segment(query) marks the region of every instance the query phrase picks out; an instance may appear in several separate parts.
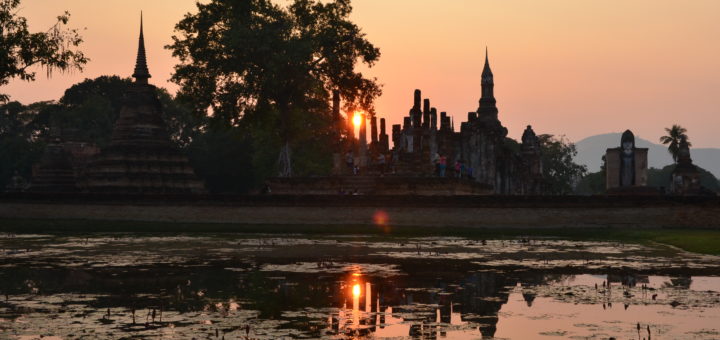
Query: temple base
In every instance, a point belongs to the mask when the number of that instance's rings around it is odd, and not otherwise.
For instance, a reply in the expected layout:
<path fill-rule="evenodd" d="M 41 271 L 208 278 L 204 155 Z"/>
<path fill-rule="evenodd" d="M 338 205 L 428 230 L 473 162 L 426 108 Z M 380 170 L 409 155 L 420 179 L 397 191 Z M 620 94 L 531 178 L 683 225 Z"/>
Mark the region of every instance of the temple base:
<path fill-rule="evenodd" d="M 268 180 L 268 185 L 272 194 L 287 195 L 410 195 L 433 196 L 478 195 L 491 195 L 495 192 L 491 186 L 485 185 L 466 179 L 427 177 L 366 176 L 331 176 L 327 177 L 305 177 L 283 178 L 272 178 Z"/>

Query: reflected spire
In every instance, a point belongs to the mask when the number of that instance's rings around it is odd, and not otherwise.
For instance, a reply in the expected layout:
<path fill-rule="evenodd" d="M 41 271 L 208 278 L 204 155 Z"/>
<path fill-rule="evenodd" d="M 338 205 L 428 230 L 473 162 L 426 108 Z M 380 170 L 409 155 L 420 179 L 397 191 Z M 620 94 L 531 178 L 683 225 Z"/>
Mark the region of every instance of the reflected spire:
<path fill-rule="evenodd" d="M 140 33 L 139 36 L 138 49 L 135 68 L 132 76 L 136 79 L 136 83 L 143 84 L 147 84 L 148 80 L 151 76 L 148 69 L 147 64 L 145 48 L 144 40 L 143 27 L 143 16 L 141 11 Z"/>

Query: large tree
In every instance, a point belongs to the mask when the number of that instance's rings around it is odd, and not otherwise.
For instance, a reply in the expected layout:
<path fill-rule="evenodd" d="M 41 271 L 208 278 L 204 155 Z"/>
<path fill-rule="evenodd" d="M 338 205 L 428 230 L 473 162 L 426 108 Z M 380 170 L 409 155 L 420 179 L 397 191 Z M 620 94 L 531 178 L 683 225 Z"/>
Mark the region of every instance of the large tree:
<path fill-rule="evenodd" d="M 25 178 L 29 178 L 32 164 L 39 158 L 42 152 L 44 145 L 43 141 L 35 139 L 35 130 L 32 126 L 37 113 L 52 104 L 47 102 L 42 102 L 33 104 L 26 106 L 18 102 L 12 101 L 4 104 L 0 103 L 0 191 L 3 191 L 6 185 L 10 183 L 12 178 L 17 175 Z"/>
<path fill-rule="evenodd" d="M 73 69 L 80 69 L 89 60 L 76 48 L 83 42 L 82 38 L 76 29 L 66 28 L 70 15 L 68 11 L 57 17 L 56 23 L 45 32 L 30 33 L 28 29 L 27 19 L 18 15 L 18 8 L 21 0 L 0 0 L 0 86 L 7 85 L 11 79 L 16 78 L 29 81 L 33 81 L 37 75 L 32 66 L 40 66 L 46 70 L 48 76 L 56 69 L 62 71 Z M 7 94 L 0 93 L 0 102 L 5 102 L 8 98 Z"/>
<path fill-rule="evenodd" d="M 124 103 L 124 96 L 133 81 L 129 78 L 122 78 L 118 76 L 102 76 L 92 79 L 87 79 L 68 88 L 59 102 L 59 108 L 46 117 L 37 117 L 47 120 L 46 124 L 55 126 L 74 138 L 88 142 L 92 142 L 102 147 L 106 146 L 110 141 L 112 130 L 116 120 Z M 195 132 L 195 128 L 199 125 L 190 114 L 190 109 L 181 101 L 175 99 L 165 88 L 157 88 L 157 94 L 161 102 L 164 120 L 168 127 L 168 132 L 172 140 L 182 147 L 187 145 Z"/>
<path fill-rule="evenodd" d="M 674 161 L 677 162 L 679 149 L 679 145 L 682 138 L 687 138 L 687 130 L 679 125 L 673 124 L 671 128 L 665 128 L 667 135 L 660 137 L 660 143 L 668 145 L 668 151 L 672 156 Z M 690 142 L 688 142 L 688 146 L 692 146 Z"/>
<path fill-rule="evenodd" d="M 572 193 L 575 185 L 587 172 L 586 166 L 577 164 L 573 161 L 577 153 L 575 144 L 568 141 L 562 136 L 558 137 L 547 134 L 543 134 L 538 136 L 540 142 L 543 167 L 543 175 L 548 193 L 556 195 L 563 195 Z"/>
<path fill-rule="evenodd" d="M 373 115 L 373 100 L 382 93 L 375 79 L 368 79 L 355 69 L 358 62 L 372 66 L 380 56 L 380 51 L 366 39 L 360 28 L 348 19 L 352 9 L 349 0 L 323 2 L 312 0 L 296 0 L 286 7 L 275 4 L 269 0 L 213 0 L 206 4 L 197 3 L 198 13 L 188 14 L 176 26 L 177 35 L 173 37 L 173 44 L 168 46 L 180 60 L 172 79 L 181 86 L 181 96 L 192 97 L 196 112 L 203 114 L 211 111 L 213 123 L 235 126 L 245 123 L 257 128 L 270 129 L 279 142 L 278 170 L 281 176 L 291 176 L 293 172 L 291 148 L 299 146 L 300 135 L 306 132 L 311 125 L 314 129 L 330 128 L 331 122 L 320 126 L 312 122 L 328 121 L 330 92 L 339 90 L 347 109 L 362 109 Z M 270 122 L 265 116 L 276 116 Z M 322 135 L 326 131 L 311 131 Z"/>

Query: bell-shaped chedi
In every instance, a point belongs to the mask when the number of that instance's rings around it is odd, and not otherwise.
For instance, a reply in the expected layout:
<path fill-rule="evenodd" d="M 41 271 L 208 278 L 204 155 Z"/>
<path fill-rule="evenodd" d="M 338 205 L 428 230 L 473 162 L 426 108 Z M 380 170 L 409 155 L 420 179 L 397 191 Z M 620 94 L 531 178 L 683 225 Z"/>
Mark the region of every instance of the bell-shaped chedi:
<path fill-rule="evenodd" d="M 134 193 L 196 193 L 204 191 L 204 185 L 196 176 L 185 155 L 181 153 L 171 141 L 167 132 L 166 125 L 162 118 L 162 108 L 155 86 L 148 84 L 149 74 L 146 60 L 142 22 L 141 18 L 139 44 L 134 75 L 135 81 L 124 95 L 123 104 L 113 130 L 110 144 L 101 153 L 88 167 L 85 172 L 85 187 L 93 192 Z"/>
<path fill-rule="evenodd" d="M 689 146 L 686 136 L 683 136 L 679 144 L 677 162 L 672 173 L 671 192 L 676 195 L 700 195 L 706 193 L 701 187 L 700 178 L 700 172 L 697 167 L 693 164 L 690 153 Z"/>
<path fill-rule="evenodd" d="M 53 136 L 47 146 L 41 158 L 38 163 L 33 165 L 32 178 L 28 191 L 35 192 L 73 192 L 77 190 L 75 173 L 70 154 L 64 149 L 60 137 Z"/>

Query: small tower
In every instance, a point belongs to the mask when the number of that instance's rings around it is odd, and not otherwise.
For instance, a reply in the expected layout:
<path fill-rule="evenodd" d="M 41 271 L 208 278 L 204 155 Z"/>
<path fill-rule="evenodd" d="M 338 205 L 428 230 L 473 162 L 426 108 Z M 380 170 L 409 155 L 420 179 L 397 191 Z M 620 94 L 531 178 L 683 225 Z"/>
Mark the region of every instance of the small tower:
<path fill-rule="evenodd" d="M 685 136 L 683 136 L 679 144 L 678 151 L 678 160 L 672 173 L 672 177 L 671 190 L 674 195 L 696 195 L 701 194 L 700 173 L 696 166 L 693 163 L 690 155 L 689 144 Z"/>
<path fill-rule="evenodd" d="M 497 121 L 498 110 L 496 106 L 496 100 L 494 96 L 494 78 L 489 64 L 489 60 L 487 48 L 486 49 L 486 55 L 485 62 L 481 77 L 481 89 L 482 87 L 481 98 L 479 101 L 479 107 L 477 111 L 480 118 L 493 118 Z"/>
<path fill-rule="evenodd" d="M 523 133 L 521 140 L 521 159 L 522 157 L 524 167 L 522 175 L 520 189 L 521 194 L 542 194 L 542 165 L 540 141 L 530 125 L 529 124 Z"/>

